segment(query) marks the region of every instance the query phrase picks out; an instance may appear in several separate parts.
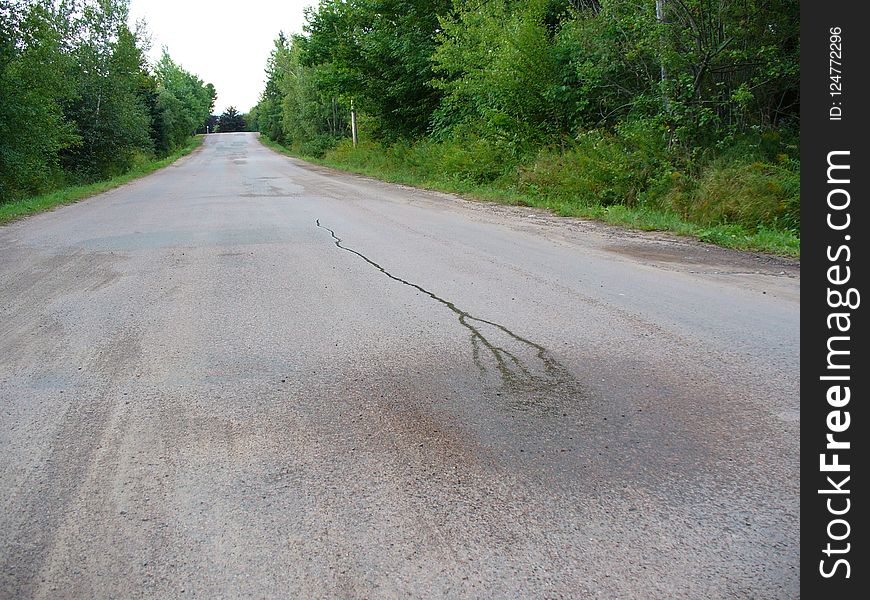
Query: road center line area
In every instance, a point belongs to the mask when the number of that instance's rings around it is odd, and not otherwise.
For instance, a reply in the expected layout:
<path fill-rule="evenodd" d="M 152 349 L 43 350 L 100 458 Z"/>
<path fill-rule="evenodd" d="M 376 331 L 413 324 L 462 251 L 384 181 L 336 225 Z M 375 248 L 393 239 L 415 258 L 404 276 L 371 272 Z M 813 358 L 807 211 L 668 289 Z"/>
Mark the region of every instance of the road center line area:
<path fill-rule="evenodd" d="M 632 232 L 523 207 L 494 205 L 345 174 L 276 154 L 249 133 L 208 134 L 201 149 L 160 171 L 83 202 L 0 226 L 0 598 L 572 597 L 577 598 L 791 598 L 799 596 L 799 264 L 794 260 L 732 251 L 662 234 Z"/>

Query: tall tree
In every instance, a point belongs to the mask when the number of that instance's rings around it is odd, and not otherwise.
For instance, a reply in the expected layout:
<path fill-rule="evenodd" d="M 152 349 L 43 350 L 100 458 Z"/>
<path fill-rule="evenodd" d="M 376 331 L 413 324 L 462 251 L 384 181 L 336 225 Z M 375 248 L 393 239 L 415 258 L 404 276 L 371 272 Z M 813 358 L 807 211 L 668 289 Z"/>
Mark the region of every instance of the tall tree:
<path fill-rule="evenodd" d="M 218 131 L 223 133 L 245 131 L 245 122 L 243 117 L 234 106 L 229 106 L 222 115 L 218 118 Z"/>
<path fill-rule="evenodd" d="M 126 171 L 139 155 L 164 154 L 179 146 L 208 116 L 216 98 L 215 88 L 180 68 L 166 55 L 153 75 L 145 59 L 146 41 L 142 34 L 127 27 L 129 0 L 10 0 L 0 3 L 0 183 L 0 202 L 33 194 L 67 182 L 91 181 Z"/>
<path fill-rule="evenodd" d="M 323 0 L 317 9 L 307 13 L 305 30 L 308 36 L 299 40 L 303 47 L 303 61 L 307 66 L 326 65 L 321 82 L 336 97 L 353 98 L 359 108 L 374 117 L 377 131 L 384 138 L 418 135 L 425 132 L 431 115 L 440 100 L 440 92 L 428 84 L 433 77 L 431 60 L 440 26 L 438 17 L 451 9 L 451 0 Z"/>
<path fill-rule="evenodd" d="M 267 79 L 257 107 L 257 123 L 259 131 L 274 140 L 285 142 L 284 131 L 282 127 L 282 102 L 283 96 L 281 88 L 281 81 L 283 77 L 282 66 L 285 62 L 285 57 L 289 51 L 288 40 L 284 34 L 280 33 L 274 41 L 274 46 L 267 61 L 266 70 Z"/>
<path fill-rule="evenodd" d="M 149 135 L 150 121 L 146 100 L 141 93 L 141 76 L 146 67 L 145 58 L 136 36 L 128 27 L 128 0 L 103 0 L 97 4 L 86 4 L 79 15 L 73 15 L 71 36 L 79 42 L 73 53 L 75 60 L 75 71 L 71 75 L 76 83 L 76 96 L 66 107 L 67 118 L 76 124 L 82 143 L 64 152 L 61 159 L 66 168 L 89 181 L 121 173 L 129 168 L 137 154 L 150 151 L 152 142 Z"/>
<path fill-rule="evenodd" d="M 51 2 L 26 2 L 18 1 L 0 3 L 0 107 L 0 203 L 46 189 L 57 175 L 58 153 L 80 142 L 74 126 L 64 117 L 62 105 L 74 94 L 74 87 L 68 77 L 69 59 L 65 52 L 57 15 Z"/>
<path fill-rule="evenodd" d="M 215 86 L 207 84 L 175 63 L 165 48 L 162 57 L 155 67 L 157 84 L 156 144 L 160 153 L 168 153 L 181 145 L 187 137 L 204 124 L 213 110 L 216 97 Z"/>

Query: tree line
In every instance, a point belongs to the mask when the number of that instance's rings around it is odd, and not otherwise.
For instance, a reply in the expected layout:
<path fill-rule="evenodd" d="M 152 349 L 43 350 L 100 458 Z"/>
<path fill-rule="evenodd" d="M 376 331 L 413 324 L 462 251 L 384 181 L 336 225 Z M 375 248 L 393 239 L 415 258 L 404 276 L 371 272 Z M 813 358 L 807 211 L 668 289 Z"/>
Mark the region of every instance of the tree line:
<path fill-rule="evenodd" d="M 604 204 L 641 202 L 652 194 L 685 212 L 705 202 L 697 184 L 707 168 L 726 157 L 746 159 L 746 164 L 730 163 L 754 187 L 764 187 L 772 176 L 775 190 L 751 218 L 796 227 L 799 199 L 793 185 L 798 167 L 799 89 L 799 3 L 794 0 L 323 0 L 307 11 L 303 34 L 278 36 L 266 67 L 267 81 L 259 102 L 248 116 L 252 128 L 305 154 L 320 156 L 350 136 L 350 110 L 357 110 L 363 138 L 378 143 L 384 152 L 413 154 L 452 175 L 480 183 L 506 180 L 509 187 L 547 191 L 555 186 Z M 567 177 L 569 171 L 583 172 L 581 179 Z"/>
<path fill-rule="evenodd" d="M 253 115 L 261 131 L 276 139 L 292 141 L 323 135 L 346 135 L 351 100 L 367 115 L 375 137 L 382 139 L 426 135 L 442 137 L 467 130 L 517 143 L 560 141 L 592 128 L 615 127 L 627 121 L 649 120 L 665 127 L 670 145 L 699 146 L 754 129 L 797 127 L 799 115 L 799 4 L 789 0 L 323 0 L 307 13 L 304 35 L 279 35 L 267 66 L 268 82 Z"/>
<path fill-rule="evenodd" d="M 96 181 L 123 173 L 144 157 L 165 157 L 180 147 L 210 116 L 216 97 L 216 89 L 175 63 L 164 48 L 162 58 L 152 67 L 145 58 L 150 45 L 143 27 L 129 28 L 129 0 L 13 0 L 0 4 L 0 190 L 0 202 L 22 198 L 66 185 Z"/>

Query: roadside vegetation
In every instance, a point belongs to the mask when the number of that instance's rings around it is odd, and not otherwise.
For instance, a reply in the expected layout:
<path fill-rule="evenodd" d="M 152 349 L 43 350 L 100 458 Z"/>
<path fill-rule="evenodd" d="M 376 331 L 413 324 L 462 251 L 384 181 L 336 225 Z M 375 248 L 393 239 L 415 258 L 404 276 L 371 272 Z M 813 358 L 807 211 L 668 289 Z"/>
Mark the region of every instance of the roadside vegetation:
<path fill-rule="evenodd" d="M 165 49 L 158 63 L 150 66 L 145 57 L 149 44 L 143 25 L 133 31 L 127 26 L 129 0 L 14 0 L 0 3 L 0 196 L 0 222 L 97 193 L 154 170 L 191 151 L 201 140 L 192 139 L 192 134 L 206 123 L 216 99 L 215 89 L 175 63 Z"/>
<path fill-rule="evenodd" d="M 204 138 L 201 134 L 189 138 L 184 146 L 175 150 L 172 154 L 159 159 L 155 159 L 145 155 L 140 155 L 131 168 L 123 174 L 107 179 L 88 184 L 68 186 L 51 192 L 19 200 L 14 200 L 0 204 L 0 225 L 29 215 L 53 209 L 59 206 L 76 202 L 115 188 L 167 166 L 184 156 L 188 155 L 201 145 Z"/>
<path fill-rule="evenodd" d="M 588 217 L 641 228 L 673 231 L 725 246 L 800 255 L 798 5 L 792 1 L 618 0 L 323 0 L 307 14 L 303 35 L 279 35 L 267 66 L 268 81 L 258 104 L 247 116 L 248 126 L 297 155 L 388 180 L 468 194 L 480 198 L 549 208 L 558 214 Z M 359 125 L 359 144 L 351 141 L 351 109 Z"/>

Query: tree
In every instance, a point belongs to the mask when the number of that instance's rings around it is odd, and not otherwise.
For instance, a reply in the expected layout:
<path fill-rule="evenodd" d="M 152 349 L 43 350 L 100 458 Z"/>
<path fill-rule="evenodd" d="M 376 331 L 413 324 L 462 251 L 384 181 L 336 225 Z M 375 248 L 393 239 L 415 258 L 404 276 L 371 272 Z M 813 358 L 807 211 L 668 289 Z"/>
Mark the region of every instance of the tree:
<path fill-rule="evenodd" d="M 135 31 L 127 27 L 129 0 L 8 0 L 0 3 L 0 188 L 0 202 L 35 194 L 61 185 L 109 177 L 127 170 L 140 155 L 165 154 L 178 147 L 209 115 L 216 99 L 216 90 L 175 64 L 165 52 L 153 75 L 145 59 L 147 40 L 138 26 Z"/>
<path fill-rule="evenodd" d="M 0 203 L 45 190 L 58 175 L 58 152 L 81 142 L 74 126 L 64 116 L 62 106 L 75 92 L 68 75 L 70 58 L 65 53 L 57 15 L 52 10 L 50 2 L 17 2 L 0 3 L 0 120 Z"/>
<path fill-rule="evenodd" d="M 192 134 L 205 123 L 213 109 L 216 98 L 216 92 L 213 85 L 207 84 L 175 63 L 165 48 L 162 57 L 155 67 L 158 97 L 155 133 L 158 151 L 163 154 L 170 153 L 182 144 Z"/>
<path fill-rule="evenodd" d="M 443 31 L 438 37 L 439 44 L 434 54 L 435 71 L 439 76 L 431 84 L 445 93 L 432 128 L 439 137 L 452 135 L 457 126 L 486 136 L 515 143 L 530 142 L 537 143 L 574 132 L 578 125 L 578 115 L 587 102 L 582 88 L 575 85 L 570 69 L 569 58 L 571 54 L 562 35 L 562 15 L 552 15 L 550 0 L 532 0 L 519 4 L 505 0 L 491 0 L 485 6 L 467 5 L 452 16 L 441 19 Z"/>
<path fill-rule="evenodd" d="M 334 98 L 353 98 L 358 108 L 375 118 L 375 134 L 386 139 L 424 134 L 441 97 L 440 91 L 428 84 L 433 77 L 431 58 L 436 46 L 436 37 L 440 28 L 439 15 L 448 13 L 452 7 L 451 0 L 322 0 L 317 10 L 308 10 L 305 27 L 306 35 L 296 42 L 302 46 L 302 62 L 307 67 L 322 66 L 319 85 Z"/>
<path fill-rule="evenodd" d="M 281 109 L 283 96 L 280 85 L 283 74 L 281 70 L 282 58 L 288 51 L 288 40 L 281 32 L 274 42 L 274 47 L 270 54 L 266 67 L 267 80 L 256 109 L 258 130 L 274 141 L 285 142 L 285 137 L 281 122 L 282 118 Z"/>
<path fill-rule="evenodd" d="M 219 120 L 219 115 L 210 114 L 202 125 L 198 130 L 198 133 L 216 133 Z"/>
<path fill-rule="evenodd" d="M 218 119 L 218 131 L 222 133 L 245 131 L 245 123 L 242 115 L 238 113 L 237 109 L 230 105 Z"/>
<path fill-rule="evenodd" d="M 136 155 L 149 152 L 153 145 L 149 135 L 150 117 L 146 100 L 141 93 L 141 79 L 146 70 L 145 58 L 136 35 L 127 26 L 128 0 L 103 0 L 97 4 L 88 4 L 80 14 L 71 14 L 69 36 L 80 41 L 74 49 L 75 69 L 70 75 L 76 84 L 76 94 L 65 110 L 68 119 L 76 124 L 82 143 L 61 152 L 61 159 L 66 170 L 85 180 L 89 181 L 116 175 L 129 169 Z"/>

